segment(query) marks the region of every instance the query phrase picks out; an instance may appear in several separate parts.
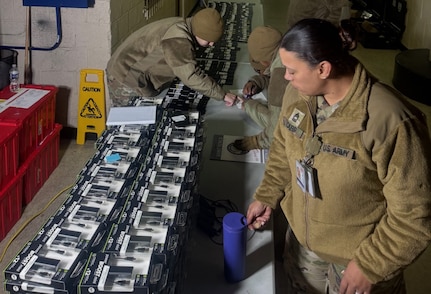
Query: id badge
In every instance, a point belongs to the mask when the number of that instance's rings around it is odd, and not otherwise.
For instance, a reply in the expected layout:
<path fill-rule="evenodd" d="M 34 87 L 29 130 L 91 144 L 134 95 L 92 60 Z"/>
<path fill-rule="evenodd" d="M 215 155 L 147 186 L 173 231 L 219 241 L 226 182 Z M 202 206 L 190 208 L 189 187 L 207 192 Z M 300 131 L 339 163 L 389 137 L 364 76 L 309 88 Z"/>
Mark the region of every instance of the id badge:
<path fill-rule="evenodd" d="M 300 160 L 296 160 L 296 180 L 298 185 L 302 191 L 308 193 L 311 197 L 316 198 L 320 198 L 320 194 L 318 185 L 317 180 L 317 170 Z"/>
<path fill-rule="evenodd" d="M 296 160 L 296 178 L 298 186 L 300 187 L 303 192 L 306 192 L 307 190 L 306 168 L 305 164 L 301 161 Z"/>
<path fill-rule="evenodd" d="M 320 198 L 320 194 L 319 189 L 317 178 L 317 170 L 314 168 L 310 166 L 306 165 L 304 165 L 307 183 L 306 188 L 307 193 L 314 198 Z"/>

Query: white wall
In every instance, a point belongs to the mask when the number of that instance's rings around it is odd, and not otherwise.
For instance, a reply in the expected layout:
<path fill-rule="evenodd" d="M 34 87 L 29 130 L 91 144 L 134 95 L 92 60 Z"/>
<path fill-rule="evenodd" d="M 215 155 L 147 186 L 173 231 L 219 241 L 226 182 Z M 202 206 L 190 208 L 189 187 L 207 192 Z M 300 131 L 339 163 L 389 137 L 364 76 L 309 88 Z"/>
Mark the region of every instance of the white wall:
<path fill-rule="evenodd" d="M 41 84 L 56 85 L 60 90 L 57 99 L 57 107 L 56 120 L 64 125 L 77 126 L 77 106 L 79 94 L 79 88 L 80 70 L 85 68 L 104 69 L 110 54 L 111 37 L 110 30 L 110 5 L 109 0 L 97 0 L 94 7 L 89 9 L 77 8 L 61 8 L 62 38 L 60 45 L 57 49 L 50 51 L 41 51 L 35 50 L 31 51 L 33 75 L 32 84 Z M 26 7 L 22 6 L 22 1 L 0 0 L 1 11 L 0 16 L 0 39 L 1 45 L 18 46 L 25 46 L 25 29 Z M 48 48 L 54 45 L 57 39 L 56 9 L 49 7 L 31 7 L 32 23 L 32 47 Z M 21 75 L 19 80 L 23 83 L 24 73 L 24 51 L 19 49 L 18 64 Z"/>
<path fill-rule="evenodd" d="M 50 51 L 39 51 L 35 50 L 31 51 L 33 75 L 32 84 L 43 84 L 56 86 L 60 89 L 57 99 L 57 106 L 56 121 L 66 126 L 77 127 L 78 100 L 79 94 L 80 71 L 87 68 L 104 70 L 112 52 L 129 34 L 148 22 L 166 17 L 178 15 L 179 5 L 184 6 L 184 1 L 189 7 L 193 7 L 196 0 L 161 0 L 163 4 L 150 20 L 146 20 L 143 15 L 143 0 L 96 0 L 93 8 L 61 8 L 62 28 L 62 41 L 57 49 Z M 0 0 L 0 46 L 25 46 L 25 30 L 26 8 L 22 4 L 22 0 Z M 45 7 L 32 7 L 32 46 L 47 48 L 55 44 L 57 38 L 56 17 L 55 8 Z M 24 77 L 24 50 L 19 50 L 18 65 L 21 74 L 19 82 L 23 83 Z M 107 109 L 109 103 L 107 98 Z"/>

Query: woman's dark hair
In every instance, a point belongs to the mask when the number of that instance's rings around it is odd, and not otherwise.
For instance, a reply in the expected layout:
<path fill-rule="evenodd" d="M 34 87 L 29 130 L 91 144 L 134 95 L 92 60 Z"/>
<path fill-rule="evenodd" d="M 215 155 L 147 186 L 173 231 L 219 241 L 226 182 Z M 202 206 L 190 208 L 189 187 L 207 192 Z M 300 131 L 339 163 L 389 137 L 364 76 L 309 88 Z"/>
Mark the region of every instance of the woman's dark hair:
<path fill-rule="evenodd" d="M 349 50 L 356 48 L 356 42 L 354 26 L 345 22 L 338 28 L 326 20 L 310 18 L 301 20 L 291 27 L 283 37 L 280 47 L 288 51 L 296 53 L 297 57 L 305 61 L 311 66 L 316 66 L 323 61 L 327 61 L 331 63 L 333 67 L 331 74 L 332 77 L 340 76 L 353 73 L 358 60 L 349 54 Z"/>

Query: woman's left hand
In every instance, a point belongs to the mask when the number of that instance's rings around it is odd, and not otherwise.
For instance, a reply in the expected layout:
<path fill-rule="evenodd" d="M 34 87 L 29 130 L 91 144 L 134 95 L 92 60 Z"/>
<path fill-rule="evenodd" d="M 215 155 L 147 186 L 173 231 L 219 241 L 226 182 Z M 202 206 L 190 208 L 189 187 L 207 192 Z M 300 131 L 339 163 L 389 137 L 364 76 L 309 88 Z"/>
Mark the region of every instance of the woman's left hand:
<path fill-rule="evenodd" d="M 345 270 L 344 270 L 342 279 L 340 285 L 340 294 L 370 294 L 371 289 L 372 285 L 364 275 L 357 265 L 355 261 L 351 260 Z"/>

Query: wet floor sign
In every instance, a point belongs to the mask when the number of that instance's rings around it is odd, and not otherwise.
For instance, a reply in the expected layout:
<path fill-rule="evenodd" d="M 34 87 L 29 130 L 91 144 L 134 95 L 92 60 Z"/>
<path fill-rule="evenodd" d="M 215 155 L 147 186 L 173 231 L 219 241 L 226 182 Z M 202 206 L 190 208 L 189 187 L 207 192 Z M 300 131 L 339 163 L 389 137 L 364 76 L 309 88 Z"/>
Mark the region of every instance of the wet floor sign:
<path fill-rule="evenodd" d="M 103 70 L 91 69 L 83 69 L 80 73 L 80 87 L 79 92 L 78 115 L 78 123 L 76 144 L 85 144 L 85 138 L 87 133 L 95 133 L 99 137 L 105 129 L 106 120 L 105 105 L 105 101 L 104 74 Z"/>

